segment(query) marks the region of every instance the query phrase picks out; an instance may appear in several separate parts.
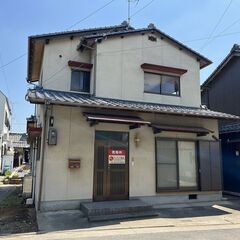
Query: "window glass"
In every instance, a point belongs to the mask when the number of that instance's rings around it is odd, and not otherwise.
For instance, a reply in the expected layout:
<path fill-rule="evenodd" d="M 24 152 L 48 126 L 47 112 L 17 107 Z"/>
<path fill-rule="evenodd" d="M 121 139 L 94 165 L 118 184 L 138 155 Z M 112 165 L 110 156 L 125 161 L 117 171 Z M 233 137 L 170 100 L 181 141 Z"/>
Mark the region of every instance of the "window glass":
<path fill-rule="evenodd" d="M 168 141 L 161 140 L 157 141 L 157 184 L 158 188 L 176 188 L 177 186 L 177 155 L 176 142 L 174 141 Z"/>
<path fill-rule="evenodd" d="M 194 142 L 180 141 L 178 142 L 179 158 L 179 183 L 180 187 L 193 187 L 197 186 L 196 166 L 195 144 Z"/>
<path fill-rule="evenodd" d="M 170 76 L 166 75 L 149 73 L 145 72 L 144 75 L 144 91 L 148 93 L 154 93 L 166 95 L 172 95 L 179 96 L 180 94 L 180 77 L 176 76 Z"/>
<path fill-rule="evenodd" d="M 166 140 L 165 140 L 157 139 L 156 150 L 157 156 L 157 166 L 156 164 L 157 172 L 157 189 L 163 189 L 167 190 L 183 188 L 189 187 L 195 189 L 197 186 L 196 156 L 196 148 L 195 142 L 191 141 Z"/>
<path fill-rule="evenodd" d="M 161 94 L 166 94 L 179 95 L 179 77 L 174 76 L 170 76 L 162 75 L 161 82 Z"/>
<path fill-rule="evenodd" d="M 90 92 L 90 72 L 86 71 L 74 70 L 72 70 L 71 83 L 71 90 L 74 91 L 86 92 Z"/>
<path fill-rule="evenodd" d="M 160 76 L 156 74 L 146 73 L 144 73 L 144 91 L 147 92 L 152 93 L 156 93 L 160 94 Z"/>

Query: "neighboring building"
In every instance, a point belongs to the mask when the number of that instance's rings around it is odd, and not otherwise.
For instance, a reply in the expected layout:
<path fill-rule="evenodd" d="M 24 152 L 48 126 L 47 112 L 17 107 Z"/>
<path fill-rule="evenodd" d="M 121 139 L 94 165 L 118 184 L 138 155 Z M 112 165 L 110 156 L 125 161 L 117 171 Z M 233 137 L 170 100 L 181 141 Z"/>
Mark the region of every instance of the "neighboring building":
<path fill-rule="evenodd" d="M 13 150 L 14 154 L 14 160 L 13 167 L 17 167 L 23 164 L 28 164 L 29 162 L 29 145 L 27 142 L 27 134 L 25 133 L 10 133 L 9 137 L 10 147 Z"/>
<path fill-rule="evenodd" d="M 209 109 L 218 111 L 222 111 L 227 113 L 236 115 L 240 116 L 240 93 L 239 95 L 240 87 L 240 45 L 235 44 L 229 53 L 216 69 L 202 85 L 202 103 L 206 105 Z M 235 123 L 222 121 L 220 129 L 220 137 L 222 141 L 222 150 L 223 168 L 224 190 L 231 192 L 240 192 L 240 174 L 239 176 L 240 166 L 239 164 L 240 160 L 240 123 Z"/>
<path fill-rule="evenodd" d="M 82 201 L 99 201 L 136 198 L 155 204 L 194 201 L 221 200 L 221 166 L 218 136 L 218 119 L 239 119 L 233 115 L 211 111 L 201 107 L 200 84 L 199 74 L 201 69 L 209 65 L 211 61 L 157 29 L 152 23 L 147 28 L 135 29 L 124 23 L 118 26 L 40 35 L 29 37 L 28 74 L 28 81 L 37 83 L 38 87 L 27 92 L 27 100 L 36 105 L 36 117 L 29 118 L 27 127 L 35 174 L 33 196 L 37 209 L 78 208 Z"/>
<path fill-rule="evenodd" d="M 6 96 L 0 91 L 0 145 L 1 149 L 0 154 L 0 172 L 4 172 L 3 171 L 8 169 L 12 169 L 12 161 L 9 161 L 8 157 L 5 157 L 8 155 L 8 151 L 9 145 L 8 147 L 9 139 L 9 134 L 11 126 L 11 111 L 10 107 L 9 102 Z M 4 160 L 3 162 L 3 158 L 7 158 Z"/>

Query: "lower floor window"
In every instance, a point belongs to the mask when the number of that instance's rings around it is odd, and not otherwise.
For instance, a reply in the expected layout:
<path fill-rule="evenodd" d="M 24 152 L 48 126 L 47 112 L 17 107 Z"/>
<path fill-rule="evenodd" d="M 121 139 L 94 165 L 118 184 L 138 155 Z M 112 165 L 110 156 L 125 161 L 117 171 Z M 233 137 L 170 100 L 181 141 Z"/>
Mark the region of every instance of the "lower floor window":
<path fill-rule="evenodd" d="M 197 187 L 197 173 L 196 168 L 197 170 L 196 161 L 196 143 L 193 141 L 168 140 L 167 140 L 161 139 L 156 139 L 156 151 L 157 157 L 156 155 L 157 179 L 157 191 L 166 190 L 174 190 L 187 188 L 196 189 Z"/>

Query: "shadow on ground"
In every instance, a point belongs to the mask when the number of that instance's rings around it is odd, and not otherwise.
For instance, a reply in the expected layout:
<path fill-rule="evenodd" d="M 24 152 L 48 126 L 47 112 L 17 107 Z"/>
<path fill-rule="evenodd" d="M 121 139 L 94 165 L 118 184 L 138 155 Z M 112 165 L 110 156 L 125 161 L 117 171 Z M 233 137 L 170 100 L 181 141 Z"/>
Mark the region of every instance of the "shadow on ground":
<path fill-rule="evenodd" d="M 106 227 L 108 226 L 112 228 L 119 228 L 121 223 L 133 220 L 141 220 L 146 218 L 140 218 L 120 220 L 116 220 L 96 222 L 88 222 L 87 218 L 83 216 L 82 212 L 77 210 L 71 210 L 73 211 L 67 210 L 69 211 L 47 212 L 38 213 L 38 226 L 40 232 L 46 232 L 66 230 L 83 229 L 87 229 L 99 227 Z M 156 210 L 159 216 L 147 218 L 148 219 L 173 219 L 201 217 L 216 216 L 224 215 L 229 214 L 228 212 L 211 207 L 185 207 L 187 208 L 182 208 L 166 209 Z M 164 225 L 161 220 L 161 226 Z"/>

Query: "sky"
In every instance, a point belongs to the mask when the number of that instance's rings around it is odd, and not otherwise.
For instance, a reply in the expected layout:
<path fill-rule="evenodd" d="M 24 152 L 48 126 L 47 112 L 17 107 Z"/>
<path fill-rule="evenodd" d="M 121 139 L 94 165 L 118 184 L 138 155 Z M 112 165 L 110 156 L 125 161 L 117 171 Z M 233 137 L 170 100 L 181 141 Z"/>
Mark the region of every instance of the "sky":
<path fill-rule="evenodd" d="M 113 0 L 109 4 L 110 0 L 38 0 L 12 0 L 4 1 L 2 0 L 0 8 L 0 90 L 8 97 L 12 110 L 12 132 L 26 132 L 26 118 L 34 113 L 34 106 L 25 100 L 27 89 L 34 86 L 27 83 L 26 79 L 27 73 L 27 60 L 28 36 L 38 34 L 69 30 L 69 27 L 76 24 L 71 30 L 93 27 L 116 25 L 127 19 L 128 9 L 128 0 Z M 199 1 L 189 0 L 138 0 L 138 3 L 131 0 L 131 16 L 131 25 L 136 28 L 141 27 L 146 27 L 149 23 L 153 23 L 157 28 L 178 40 L 212 60 L 212 64 L 201 71 L 201 84 L 219 64 L 229 52 L 235 43 L 240 43 L 240 17 L 239 13 L 240 5 L 240 0 L 203 0 Z M 104 8 L 96 12 L 96 10 L 102 7 Z"/>

